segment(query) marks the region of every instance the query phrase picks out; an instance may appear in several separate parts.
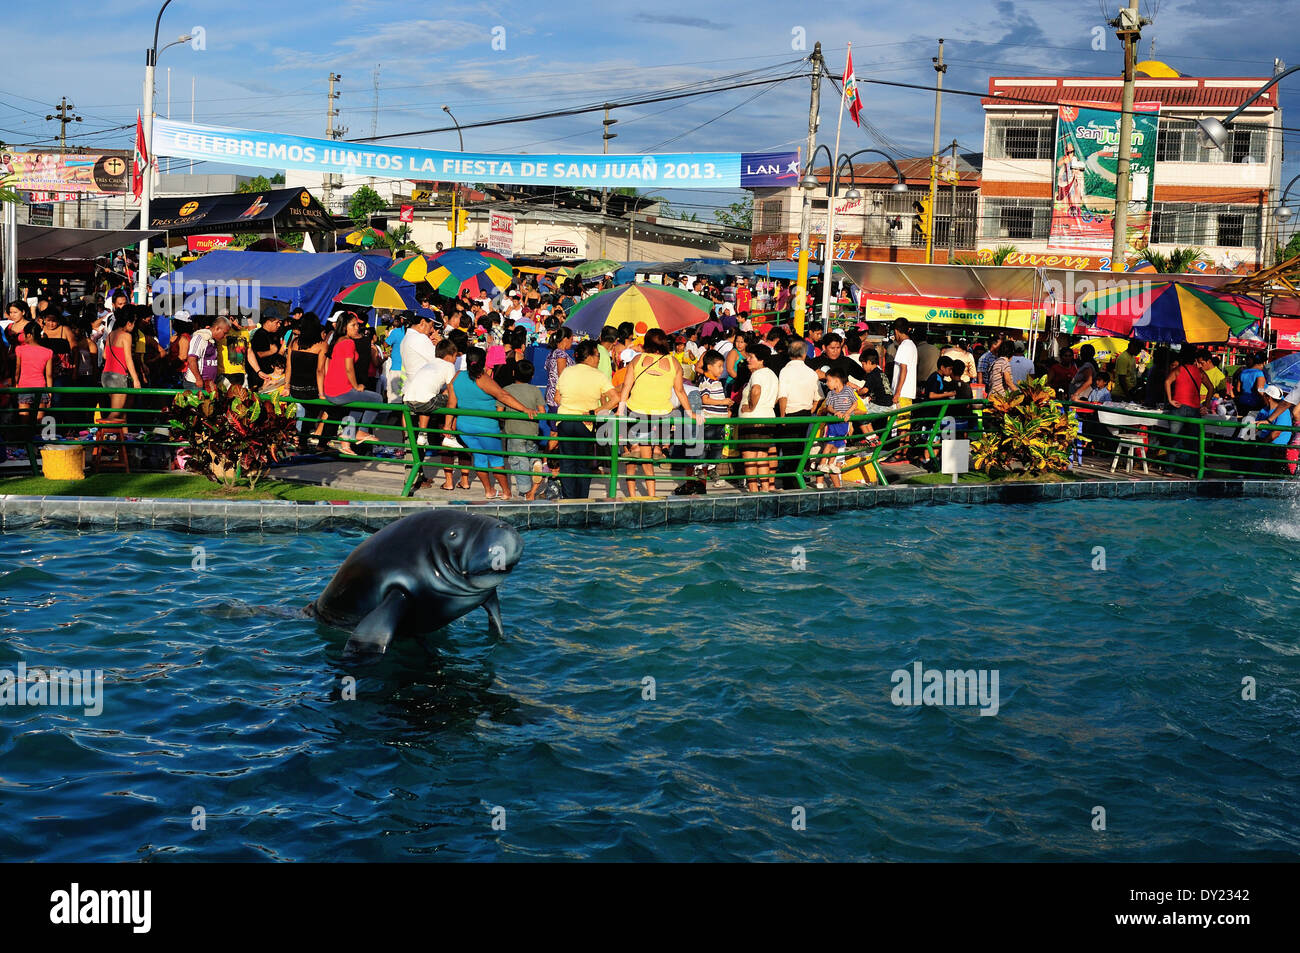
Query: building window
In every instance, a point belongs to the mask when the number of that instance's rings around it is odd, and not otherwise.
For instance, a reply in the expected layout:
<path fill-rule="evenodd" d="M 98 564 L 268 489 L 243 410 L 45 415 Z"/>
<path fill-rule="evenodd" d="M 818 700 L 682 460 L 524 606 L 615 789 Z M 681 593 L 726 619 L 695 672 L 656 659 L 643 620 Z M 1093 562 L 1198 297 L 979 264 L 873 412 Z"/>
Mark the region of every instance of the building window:
<path fill-rule="evenodd" d="M 1154 207 L 1150 242 L 1154 244 L 1182 246 L 1213 246 L 1235 248 L 1253 248 L 1258 244 L 1260 211 L 1257 207 L 1225 204 L 1156 203 Z"/>
<path fill-rule="evenodd" d="M 758 232 L 767 233 L 782 231 L 782 203 L 780 199 L 774 199 L 761 202 L 759 206 L 759 223 Z"/>
<path fill-rule="evenodd" d="M 984 218 L 981 231 L 982 238 L 990 240 L 1045 240 L 1049 236 L 1052 207 L 1052 199 L 1024 199 L 990 198 L 985 200 Z"/>
<path fill-rule="evenodd" d="M 988 122 L 988 134 L 986 138 L 986 157 L 996 159 L 1052 159 L 1055 153 L 1055 118 L 1014 119 L 1010 118 L 990 118 Z"/>
<path fill-rule="evenodd" d="M 1267 128 L 1262 124 L 1237 121 L 1229 130 L 1229 137 L 1223 150 L 1203 147 L 1199 141 L 1196 122 L 1189 120 L 1161 118 L 1157 146 L 1157 160 L 1165 162 L 1230 163 L 1265 162 L 1267 150 Z"/>
<path fill-rule="evenodd" d="M 1245 225 L 1245 216 L 1239 213 L 1219 213 L 1216 217 L 1217 222 L 1216 237 L 1216 245 L 1226 247 L 1242 247 L 1244 243 Z"/>

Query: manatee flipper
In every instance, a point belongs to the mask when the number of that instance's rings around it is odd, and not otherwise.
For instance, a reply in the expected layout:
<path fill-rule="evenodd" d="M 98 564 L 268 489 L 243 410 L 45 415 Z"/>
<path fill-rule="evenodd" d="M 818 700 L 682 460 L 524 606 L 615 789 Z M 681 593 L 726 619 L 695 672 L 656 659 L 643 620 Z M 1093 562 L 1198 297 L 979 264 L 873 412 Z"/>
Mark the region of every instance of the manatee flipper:
<path fill-rule="evenodd" d="M 378 655 L 384 653 L 399 627 L 409 604 L 407 595 L 402 589 L 390 589 L 378 606 L 360 620 L 347 643 L 344 652 L 345 657 L 361 655 Z"/>
<path fill-rule="evenodd" d="M 494 588 L 482 605 L 489 615 L 489 634 L 496 638 L 504 638 L 504 631 L 498 594 Z"/>

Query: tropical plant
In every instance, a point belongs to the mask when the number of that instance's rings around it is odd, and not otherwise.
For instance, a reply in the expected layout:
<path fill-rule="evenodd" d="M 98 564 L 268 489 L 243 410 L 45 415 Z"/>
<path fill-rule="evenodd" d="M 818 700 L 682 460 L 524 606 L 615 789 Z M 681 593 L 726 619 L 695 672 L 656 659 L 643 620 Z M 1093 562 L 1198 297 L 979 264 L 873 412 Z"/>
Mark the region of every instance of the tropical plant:
<path fill-rule="evenodd" d="M 387 202 L 373 189 L 368 186 L 361 186 L 352 195 L 349 200 L 348 213 L 353 222 L 360 226 L 364 225 L 368 222 L 371 215 L 387 207 Z"/>
<path fill-rule="evenodd" d="M 983 418 L 984 434 L 972 447 L 972 464 L 974 468 L 991 474 L 1005 474 L 1018 469 L 1029 475 L 1063 471 L 1068 468 L 1070 451 L 1079 434 L 1077 421 L 1072 414 L 1067 414 L 1044 378 L 1028 378 L 1010 393 L 990 397 Z"/>
<path fill-rule="evenodd" d="M 1296 231 L 1290 238 L 1285 246 L 1279 244 L 1276 250 L 1275 263 L 1280 263 L 1294 258 L 1300 254 L 1300 231 Z"/>
<path fill-rule="evenodd" d="M 722 224 L 731 227 L 748 231 L 752 229 L 753 205 L 752 196 L 740 201 L 731 203 L 726 209 L 720 208 L 715 210 L 714 215 L 715 219 Z"/>
<path fill-rule="evenodd" d="M 284 185 L 284 174 L 277 174 L 271 178 L 261 175 L 256 176 L 238 186 L 237 193 L 250 193 L 271 191 L 279 185 Z"/>
<path fill-rule="evenodd" d="M 1167 256 L 1147 246 L 1143 248 L 1139 254 L 1139 261 L 1150 264 L 1157 273 L 1170 274 L 1180 274 L 1189 272 L 1194 264 L 1206 259 L 1203 249 L 1196 247 L 1181 248 L 1175 247 Z"/>
<path fill-rule="evenodd" d="M 1010 244 L 1000 245 L 992 251 L 991 264 L 999 266 L 1005 264 L 1010 257 L 1018 253 L 1018 249 L 1015 245 Z"/>
<path fill-rule="evenodd" d="M 159 253 L 150 253 L 148 257 L 149 271 L 150 275 L 161 275 L 169 273 L 175 270 L 176 266 L 176 262 L 172 257 Z"/>
<path fill-rule="evenodd" d="M 197 472 L 230 490 L 244 480 L 253 489 L 272 464 L 287 453 L 296 439 L 297 404 L 275 396 L 264 400 L 237 387 L 214 395 L 203 392 L 181 392 L 174 399 L 170 424 L 175 440 L 184 442 L 190 447 L 185 469 Z"/>
<path fill-rule="evenodd" d="M 397 227 L 389 230 L 381 239 L 382 245 L 394 253 L 395 258 L 423 254 L 422 247 L 413 240 L 411 226 L 404 223 Z"/>

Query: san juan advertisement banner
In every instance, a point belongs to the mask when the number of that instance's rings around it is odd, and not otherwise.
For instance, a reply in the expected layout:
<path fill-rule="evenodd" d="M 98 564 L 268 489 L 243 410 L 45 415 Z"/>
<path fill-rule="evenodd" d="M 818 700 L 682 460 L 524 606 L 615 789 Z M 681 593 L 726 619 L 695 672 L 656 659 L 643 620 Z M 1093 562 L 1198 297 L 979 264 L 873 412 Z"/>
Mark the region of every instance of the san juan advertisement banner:
<path fill-rule="evenodd" d="M 624 155 L 570 154 L 523 155 L 441 151 L 367 143 L 355 143 L 205 125 L 157 118 L 153 128 L 153 153 L 157 155 L 255 167 L 335 174 L 466 183 L 485 181 L 503 184 L 586 187 L 748 188 L 793 186 L 799 181 L 799 162 L 797 152 L 757 153 L 688 153 Z"/>
<path fill-rule="evenodd" d="M 1063 104 L 1059 106 L 1054 173 L 1054 202 L 1048 248 L 1055 251 L 1108 252 L 1112 249 L 1121 115 L 1119 109 L 1099 104 Z M 1135 103 L 1130 168 L 1132 182 L 1127 223 L 1127 247 L 1135 251 L 1145 246 L 1149 237 L 1154 186 L 1154 171 L 1160 103 Z"/>
<path fill-rule="evenodd" d="M 40 201 L 64 200 L 89 195 L 120 195 L 129 191 L 129 161 L 119 155 L 0 151 L 0 186 L 14 191 L 40 193 Z"/>

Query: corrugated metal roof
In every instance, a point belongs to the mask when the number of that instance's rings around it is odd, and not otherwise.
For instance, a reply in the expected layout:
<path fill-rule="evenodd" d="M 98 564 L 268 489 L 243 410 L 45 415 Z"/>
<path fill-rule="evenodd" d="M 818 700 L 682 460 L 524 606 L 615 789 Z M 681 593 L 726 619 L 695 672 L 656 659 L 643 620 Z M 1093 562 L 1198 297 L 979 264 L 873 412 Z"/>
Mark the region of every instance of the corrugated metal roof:
<path fill-rule="evenodd" d="M 1256 89 L 1268 82 L 1269 78 L 1210 77 L 1193 79 L 1148 81 L 1138 80 L 1136 84 L 1136 102 L 1160 101 L 1163 106 L 1231 109 L 1241 105 Z M 1096 85 L 1096 78 L 1056 77 L 1052 86 L 1038 85 L 1044 78 L 992 77 L 989 82 L 990 95 L 980 100 L 984 104 L 1016 103 L 1026 105 L 1034 103 L 1054 104 L 1073 101 L 1120 103 L 1122 92 L 1122 85 Z M 1252 106 L 1277 107 L 1276 86 L 1261 96 Z M 1210 85 L 1239 80 L 1244 85 L 1237 87 Z"/>
<path fill-rule="evenodd" d="M 891 183 L 896 180 L 895 174 L 888 162 L 880 161 L 871 163 L 853 164 L 853 175 L 856 180 L 863 183 L 877 184 L 882 182 Z M 897 159 L 899 168 L 907 182 L 923 182 L 928 184 L 930 173 L 930 156 Z M 981 172 L 960 152 L 957 157 L 957 165 L 960 183 L 975 185 L 979 183 Z M 821 181 L 829 181 L 830 173 L 829 167 L 814 168 L 814 173 Z M 847 171 L 841 169 L 841 181 L 847 181 L 849 177 Z"/>

